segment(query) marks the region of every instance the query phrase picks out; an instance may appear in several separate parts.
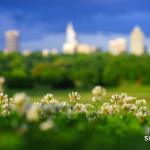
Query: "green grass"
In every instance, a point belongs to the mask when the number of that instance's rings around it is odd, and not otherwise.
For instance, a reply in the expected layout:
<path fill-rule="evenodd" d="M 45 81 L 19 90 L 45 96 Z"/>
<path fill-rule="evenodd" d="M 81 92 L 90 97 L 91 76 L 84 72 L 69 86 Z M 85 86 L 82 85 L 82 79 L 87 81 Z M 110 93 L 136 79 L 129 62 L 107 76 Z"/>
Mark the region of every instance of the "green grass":
<path fill-rule="evenodd" d="M 6 91 L 4 92 L 8 93 L 9 96 L 12 96 L 14 93 L 19 92 L 23 92 L 23 91 L 27 93 L 32 99 L 32 100 L 36 101 L 43 97 L 46 93 L 53 93 L 55 97 L 59 100 L 68 100 L 68 93 L 73 91 L 77 91 L 81 94 L 81 98 L 80 102 L 90 102 L 91 98 L 92 98 L 91 91 L 86 89 L 87 90 L 81 89 L 82 90 L 76 89 L 71 89 L 57 90 L 53 90 L 45 87 L 41 88 L 29 89 L 24 90 L 20 89 L 6 89 Z M 143 98 L 147 100 L 150 105 L 150 86 L 132 85 L 121 85 L 123 86 L 108 88 L 106 88 L 107 92 L 106 97 L 105 95 L 104 100 L 108 100 L 111 96 L 113 94 L 125 92 L 129 95 L 131 96 L 135 96 L 139 98 Z"/>

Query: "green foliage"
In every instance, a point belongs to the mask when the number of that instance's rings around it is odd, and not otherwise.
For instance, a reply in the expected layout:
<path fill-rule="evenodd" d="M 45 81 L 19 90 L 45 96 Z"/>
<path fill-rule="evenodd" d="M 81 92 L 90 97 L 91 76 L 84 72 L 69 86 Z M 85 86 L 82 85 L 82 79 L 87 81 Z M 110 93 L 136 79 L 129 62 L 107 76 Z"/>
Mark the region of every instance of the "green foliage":
<path fill-rule="evenodd" d="M 78 150 L 85 149 L 89 150 L 92 149 L 94 150 L 99 149 L 121 149 L 125 150 L 134 147 L 138 150 L 142 147 L 142 149 L 148 150 L 149 146 L 147 142 L 144 141 L 144 135 L 143 133 L 145 124 L 141 124 L 134 116 L 130 115 L 122 118 L 119 116 L 100 116 L 94 120 L 89 121 L 83 114 L 81 114 L 74 118 L 70 119 L 62 113 L 54 117 L 52 117 L 55 122 L 55 128 L 45 131 L 41 131 L 39 128 L 39 123 L 41 122 L 35 123 L 27 123 L 20 119 L 20 117 L 13 114 L 8 117 L 0 117 L 1 126 L 0 127 L 0 149 L 11 150 L 21 149 L 23 150 L 30 149 L 34 149 L 38 150 L 43 149 L 43 150 L 50 149 L 54 150 L 61 149 L 65 150 L 66 149 L 80 149 Z M 25 133 L 21 127 L 21 126 L 27 124 L 28 128 Z"/>
<path fill-rule="evenodd" d="M 71 55 L 50 55 L 44 58 L 40 52 L 34 52 L 29 56 L 24 56 L 18 53 L 7 54 L 0 53 L 0 75 L 6 77 L 7 83 L 6 81 L 8 87 L 15 87 L 19 88 L 24 87 L 30 87 L 38 85 L 44 85 L 49 86 L 53 88 L 78 87 L 83 87 L 90 88 L 97 84 L 105 86 L 114 86 L 119 85 L 125 82 L 128 82 L 140 84 L 150 84 L 150 56 L 148 55 L 136 56 L 132 55 L 124 54 L 117 56 L 113 56 L 107 53 L 102 52 L 98 52 L 94 54 L 88 55 L 79 54 Z"/>
<path fill-rule="evenodd" d="M 39 84 L 46 85 L 53 87 L 64 87 L 66 83 L 66 86 L 68 86 L 72 83 L 69 80 L 69 78 L 66 78 L 66 74 L 65 70 L 66 71 L 63 65 L 46 63 L 42 63 L 40 64 L 39 64 L 32 69 L 32 76 L 35 82 L 35 83 Z"/>

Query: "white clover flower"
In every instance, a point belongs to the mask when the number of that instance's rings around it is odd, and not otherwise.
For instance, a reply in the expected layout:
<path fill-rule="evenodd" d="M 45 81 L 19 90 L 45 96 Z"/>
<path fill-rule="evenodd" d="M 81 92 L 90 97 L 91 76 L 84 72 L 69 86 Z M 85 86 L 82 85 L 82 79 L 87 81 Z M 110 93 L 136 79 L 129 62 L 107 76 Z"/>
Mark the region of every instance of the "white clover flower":
<path fill-rule="evenodd" d="M 1 100 L 0 98 L 1 102 L 3 98 L 4 98 L 5 94 L 1 92 L 0 91 L 0 96 Z"/>
<path fill-rule="evenodd" d="M 46 94 L 44 97 L 44 99 L 50 100 L 54 99 L 54 98 L 53 94 Z"/>
<path fill-rule="evenodd" d="M 134 104 L 132 104 L 130 108 L 131 111 L 137 111 L 138 107 Z"/>
<path fill-rule="evenodd" d="M 103 104 L 98 112 L 98 113 L 103 114 L 113 114 L 114 109 L 113 108 L 111 104 L 109 103 L 103 103 Z"/>
<path fill-rule="evenodd" d="M 143 106 L 142 109 L 143 112 L 145 112 L 149 109 L 145 106 Z"/>
<path fill-rule="evenodd" d="M 127 105 L 127 103 L 130 104 L 137 98 L 135 97 L 129 96 L 125 93 L 120 93 L 122 94 L 116 94 L 112 95 L 110 102 L 113 103 L 117 104 L 118 105 L 125 105 L 123 104 Z"/>
<path fill-rule="evenodd" d="M 120 113 L 121 109 L 119 105 L 116 104 L 112 104 L 113 113 Z"/>
<path fill-rule="evenodd" d="M 136 104 L 138 107 L 141 103 L 141 100 L 136 100 Z"/>
<path fill-rule="evenodd" d="M 29 99 L 29 97 L 25 94 L 27 93 L 22 92 L 20 93 L 16 93 L 13 98 L 13 102 L 16 110 L 20 112 L 24 112 L 25 110 L 25 106 L 27 102 Z"/>
<path fill-rule="evenodd" d="M 140 117 L 144 117 L 148 114 L 148 110 L 146 104 L 147 104 L 145 100 L 143 99 L 144 100 L 139 100 L 135 97 L 129 96 L 125 93 L 121 93 L 123 94 L 117 94 L 113 95 L 110 101 L 112 104 L 118 106 L 118 111 L 116 111 L 122 113 L 123 110 L 123 112 L 126 111 L 126 113 L 131 112 L 133 112 L 135 116 L 139 117 L 142 116 Z M 114 112 L 116 112 L 115 110 Z"/>
<path fill-rule="evenodd" d="M 147 103 L 145 99 L 142 99 L 142 104 L 144 105 L 148 104 Z"/>
<path fill-rule="evenodd" d="M 112 102 L 113 100 L 116 101 L 124 99 L 124 97 L 127 97 L 127 94 L 126 93 L 122 93 L 120 94 L 116 94 L 112 95 L 111 100 L 112 98 Z"/>
<path fill-rule="evenodd" d="M 136 104 L 138 107 L 139 108 L 145 106 L 146 108 L 146 103 L 147 105 L 146 100 L 142 99 L 143 100 L 136 100 Z"/>
<path fill-rule="evenodd" d="M 81 103 L 76 103 L 73 107 L 73 111 L 78 112 L 86 112 L 87 111 L 85 105 Z"/>
<path fill-rule="evenodd" d="M 140 100 L 136 100 L 136 105 L 138 106 L 142 105 L 142 101 Z"/>
<path fill-rule="evenodd" d="M 70 104 L 68 102 L 65 101 L 58 103 L 62 106 L 70 106 Z"/>
<path fill-rule="evenodd" d="M 71 107 L 69 103 L 64 101 L 65 102 L 61 102 L 59 103 L 60 107 L 60 111 L 64 112 L 71 111 Z"/>
<path fill-rule="evenodd" d="M 1 112 L 0 113 L 5 116 L 5 115 L 9 115 L 12 109 L 12 106 L 11 99 L 8 98 L 8 95 L 4 94 L 5 93 L 0 93 L 0 110 Z"/>
<path fill-rule="evenodd" d="M 146 114 L 141 111 L 139 111 L 135 114 L 137 118 L 142 118 L 146 116 Z"/>
<path fill-rule="evenodd" d="M 1 76 L 0 77 L 0 85 L 4 84 L 5 82 L 5 78 Z"/>
<path fill-rule="evenodd" d="M 116 94 L 112 95 L 112 100 L 119 100 L 128 99 L 129 98 L 127 94 L 126 93 L 122 93 L 120 94 Z"/>
<path fill-rule="evenodd" d="M 128 103 L 124 103 L 121 107 L 120 111 L 125 110 L 128 112 L 133 112 L 138 110 L 138 107 L 134 104 Z"/>
<path fill-rule="evenodd" d="M 102 97 L 106 95 L 106 91 L 103 87 L 99 86 L 95 86 L 92 91 L 93 96 L 98 97 Z"/>
<path fill-rule="evenodd" d="M 70 93 L 69 94 L 69 100 L 72 102 L 78 102 L 76 101 L 80 100 L 80 94 L 77 92 L 72 92 Z"/>
<path fill-rule="evenodd" d="M 131 105 L 133 104 L 127 103 L 123 103 L 123 106 L 122 104 L 121 109 L 125 109 L 129 111 L 131 109 Z"/>
<path fill-rule="evenodd" d="M 28 121 L 38 121 L 40 117 L 40 110 L 41 110 L 39 105 L 38 104 L 34 104 L 30 106 L 30 107 L 26 112 L 26 117 Z"/>
<path fill-rule="evenodd" d="M 41 99 L 41 103 L 44 104 L 48 104 L 53 103 L 54 104 L 58 104 L 58 101 L 54 98 L 53 94 L 47 94 Z"/>
<path fill-rule="evenodd" d="M 40 127 L 40 130 L 45 131 L 46 131 L 54 127 L 54 122 L 53 121 L 49 119 L 49 120 L 42 122 L 39 127 Z"/>
<path fill-rule="evenodd" d="M 92 97 L 92 102 L 95 102 L 93 103 L 101 101 L 101 97 Z"/>
<path fill-rule="evenodd" d="M 54 99 L 52 99 L 52 100 L 48 102 L 48 104 L 57 105 L 58 107 L 59 103 L 58 100 Z"/>

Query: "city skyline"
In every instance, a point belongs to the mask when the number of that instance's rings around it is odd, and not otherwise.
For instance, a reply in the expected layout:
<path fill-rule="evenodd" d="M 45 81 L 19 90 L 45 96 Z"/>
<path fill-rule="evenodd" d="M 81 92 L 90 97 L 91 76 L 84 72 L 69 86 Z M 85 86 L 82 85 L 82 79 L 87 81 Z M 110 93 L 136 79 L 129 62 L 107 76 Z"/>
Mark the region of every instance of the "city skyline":
<path fill-rule="evenodd" d="M 15 29 L 21 31 L 21 49 L 32 49 L 51 48 L 55 47 L 60 49 L 65 40 L 65 30 L 66 26 L 69 21 L 73 22 L 73 23 L 78 34 L 79 41 L 90 44 L 95 45 L 98 47 L 106 47 L 108 40 L 118 36 L 118 37 L 123 36 L 128 39 L 130 33 L 134 26 L 139 25 L 142 29 L 146 35 L 146 44 L 150 47 L 149 42 L 150 44 L 150 32 L 149 28 L 150 22 L 150 12 L 148 7 L 150 3 L 148 0 L 144 1 L 140 0 L 131 0 L 133 1 L 125 0 L 120 1 L 118 0 L 77 0 L 73 2 L 69 0 L 36 0 L 38 1 L 32 0 L 12 0 L 14 1 L 6 0 L 2 0 L 0 3 L 0 42 L 0 49 L 4 48 L 4 32 L 9 29 Z"/>
<path fill-rule="evenodd" d="M 46 56 L 50 53 L 55 54 L 59 53 L 58 52 L 62 53 L 71 54 L 79 53 L 88 54 L 95 52 L 98 50 L 106 50 L 110 52 L 110 53 L 114 55 L 118 55 L 124 52 L 132 53 L 133 54 L 137 55 L 141 55 L 145 53 L 149 53 L 149 49 L 146 47 L 144 39 L 145 39 L 145 35 L 141 28 L 139 26 L 135 26 L 129 36 L 130 36 L 129 40 L 124 37 L 119 37 L 109 40 L 107 44 L 107 49 L 100 49 L 94 45 L 90 45 L 87 43 L 83 43 L 80 41 L 78 41 L 77 34 L 72 23 L 70 22 L 69 22 L 66 28 L 65 42 L 63 44 L 61 49 L 59 50 L 55 48 L 48 49 L 50 48 L 38 49 L 38 50 L 42 51 L 43 55 Z M 8 52 L 19 51 L 21 50 L 19 46 L 20 44 L 20 32 L 17 30 L 9 30 L 5 32 L 5 47 L 4 51 Z M 23 49 L 23 54 L 27 55 L 31 53 L 31 50 L 27 49 L 25 49 L 24 51 Z"/>

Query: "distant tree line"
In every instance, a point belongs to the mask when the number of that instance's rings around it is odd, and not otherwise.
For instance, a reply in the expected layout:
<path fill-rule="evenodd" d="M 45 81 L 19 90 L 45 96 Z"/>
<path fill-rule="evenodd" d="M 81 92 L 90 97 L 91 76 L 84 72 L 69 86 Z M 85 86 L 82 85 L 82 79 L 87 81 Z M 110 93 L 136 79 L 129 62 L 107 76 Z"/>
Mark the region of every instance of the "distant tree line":
<path fill-rule="evenodd" d="M 134 56 L 135 55 L 124 54 L 117 56 L 113 56 L 107 53 L 103 52 L 98 52 L 93 54 L 87 55 L 80 54 L 70 55 L 65 55 L 61 54 L 57 55 L 50 55 L 44 58 L 40 52 L 35 52 L 28 56 L 25 56 L 19 53 L 14 53 L 8 54 L 0 53 L 0 76 L 4 76 L 6 79 L 6 85 L 10 88 L 29 88 L 39 86 L 47 86 L 53 88 L 69 88 L 76 87 L 85 88 L 90 88 L 97 84 L 105 86 L 116 86 L 121 84 L 125 82 L 143 84 L 150 84 L 150 55 Z"/>

